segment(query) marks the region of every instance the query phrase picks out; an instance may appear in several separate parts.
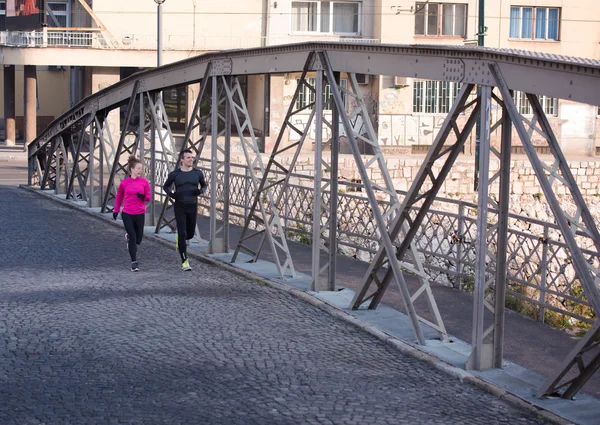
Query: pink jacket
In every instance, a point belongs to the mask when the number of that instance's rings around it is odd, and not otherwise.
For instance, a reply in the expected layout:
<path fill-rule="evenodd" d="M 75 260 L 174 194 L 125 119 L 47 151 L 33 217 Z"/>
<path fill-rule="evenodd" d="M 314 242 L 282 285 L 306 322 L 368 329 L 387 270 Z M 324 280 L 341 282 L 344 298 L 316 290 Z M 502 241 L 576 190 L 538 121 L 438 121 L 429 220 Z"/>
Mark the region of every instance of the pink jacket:
<path fill-rule="evenodd" d="M 150 187 L 148 181 L 144 178 L 140 177 L 135 179 L 128 177 L 120 183 L 115 200 L 114 211 L 118 213 L 121 209 L 121 204 L 123 204 L 122 212 L 133 215 L 142 214 L 146 212 L 146 207 L 145 202 L 150 201 Z M 144 199 L 140 199 L 136 194 L 141 193 L 145 194 Z"/>

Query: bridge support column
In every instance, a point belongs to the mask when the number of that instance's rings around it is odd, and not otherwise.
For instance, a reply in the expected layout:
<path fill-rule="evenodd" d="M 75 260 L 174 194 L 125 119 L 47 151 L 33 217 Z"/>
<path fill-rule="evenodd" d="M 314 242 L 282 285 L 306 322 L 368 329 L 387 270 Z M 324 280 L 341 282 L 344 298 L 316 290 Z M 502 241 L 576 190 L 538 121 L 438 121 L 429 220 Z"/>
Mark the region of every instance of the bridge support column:
<path fill-rule="evenodd" d="M 24 120 L 24 133 L 25 147 L 35 139 L 37 131 L 36 129 L 37 113 L 37 83 L 36 66 L 32 65 L 26 65 L 24 68 L 24 99 L 25 103 Z"/>
<path fill-rule="evenodd" d="M 336 287 L 335 276 L 337 248 L 338 159 L 339 127 L 339 116 L 336 105 L 332 101 L 332 118 L 330 123 L 324 116 L 324 66 L 316 55 L 312 68 L 316 71 L 315 88 L 315 123 L 314 192 L 312 210 L 312 281 L 309 289 L 313 291 L 327 290 L 335 291 Z M 323 154 L 329 147 L 331 154 L 329 163 L 323 158 Z M 330 85 L 338 88 L 339 78 L 339 73 L 334 73 L 335 82 Z M 331 134 L 330 138 L 323 134 L 324 125 Z M 321 258 L 322 251 L 327 254 L 327 259 Z"/>
<path fill-rule="evenodd" d="M 231 121 L 231 102 L 226 95 L 226 89 L 232 86 L 231 77 L 219 75 L 215 70 L 211 78 L 211 164 L 210 187 L 210 211 L 209 240 L 208 252 L 212 254 L 219 253 L 227 253 L 229 249 L 229 196 Z M 218 176 L 222 174 L 222 187 L 218 181 Z M 223 137 L 223 144 L 219 146 L 219 137 Z M 221 122 L 224 129 L 219 130 Z"/>
<path fill-rule="evenodd" d="M 4 108 L 5 130 L 5 144 L 8 146 L 14 146 L 16 139 L 15 112 L 15 65 L 11 65 L 4 67 Z"/>
<path fill-rule="evenodd" d="M 479 92 L 481 106 L 480 123 L 480 144 L 479 161 L 480 179 L 478 193 L 478 208 L 476 250 L 474 302 L 472 336 L 472 351 L 465 368 L 480 370 L 494 367 L 501 368 L 503 363 L 504 322 L 507 285 L 507 259 L 508 217 L 510 194 L 511 130 L 512 124 L 504 103 L 492 91 L 491 86 L 481 86 Z M 492 126 L 490 122 L 492 98 L 501 106 L 503 111 L 502 118 Z M 499 151 L 491 144 L 490 135 L 498 126 L 502 126 L 502 143 Z M 491 175 L 490 161 L 493 154 L 500 165 L 497 171 Z M 495 296 L 493 305 L 486 297 L 493 291 Z M 485 320 L 491 313 L 494 321 Z M 480 223 L 488 223 L 487 227 Z"/>

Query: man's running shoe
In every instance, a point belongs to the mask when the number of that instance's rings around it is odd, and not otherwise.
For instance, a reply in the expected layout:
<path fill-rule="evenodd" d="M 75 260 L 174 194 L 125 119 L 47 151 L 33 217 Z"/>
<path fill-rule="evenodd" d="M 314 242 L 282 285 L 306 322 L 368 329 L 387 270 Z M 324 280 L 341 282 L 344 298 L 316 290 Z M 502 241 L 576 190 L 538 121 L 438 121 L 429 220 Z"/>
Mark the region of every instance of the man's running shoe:
<path fill-rule="evenodd" d="M 129 238 L 128 233 L 125 233 L 125 238 L 127 245 L 127 249 L 129 249 Z"/>
<path fill-rule="evenodd" d="M 136 261 L 135 261 L 131 263 L 131 271 L 134 272 L 138 272 L 139 270 L 138 262 Z"/>
<path fill-rule="evenodd" d="M 176 235 L 175 240 L 175 246 L 177 252 L 178 250 L 178 235 Z"/>
<path fill-rule="evenodd" d="M 186 259 L 182 264 L 182 270 L 187 271 L 191 271 L 192 269 L 189 263 L 189 259 Z"/>

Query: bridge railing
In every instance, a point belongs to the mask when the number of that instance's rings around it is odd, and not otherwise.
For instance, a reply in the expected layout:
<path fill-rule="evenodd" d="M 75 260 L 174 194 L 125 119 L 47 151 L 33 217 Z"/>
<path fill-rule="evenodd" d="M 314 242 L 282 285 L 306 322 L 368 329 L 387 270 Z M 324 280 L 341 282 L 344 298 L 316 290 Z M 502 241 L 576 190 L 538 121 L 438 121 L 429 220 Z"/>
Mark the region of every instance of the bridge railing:
<path fill-rule="evenodd" d="M 567 245 L 560 240 L 558 225 L 511 213 L 509 226 L 507 262 L 508 270 L 507 302 L 511 308 L 537 320 L 563 328 L 586 326 L 594 321 L 592 310 L 575 275 Z M 475 243 L 477 232 L 477 204 L 446 198 L 438 198 L 426 216 L 416 240 L 426 273 L 433 281 L 472 293 L 474 287 Z M 338 196 L 338 253 L 365 261 L 370 261 L 379 248 L 379 237 L 367 199 L 358 183 L 341 181 Z M 290 239 L 311 244 L 313 213 L 313 182 L 311 176 L 295 174 L 282 199 L 280 213 Z M 252 201 L 252 186 L 248 166 L 231 164 L 230 189 L 230 219 L 234 224 L 243 225 Z M 583 251 L 589 263 L 600 264 L 600 255 L 594 251 L 592 241 L 579 234 L 578 241 L 582 247 L 593 247 Z M 202 158 L 201 167 L 210 183 L 210 161 Z M 208 215 L 209 197 L 201 198 L 200 211 Z M 488 256 L 488 273 L 494 273 L 493 260 Z M 495 242 L 489 244 L 490 253 L 495 253 Z M 324 192 L 324 202 L 328 202 L 331 193 Z M 218 183 L 218 197 L 222 194 L 222 184 Z M 223 176 L 220 172 L 216 177 L 222 183 Z M 406 192 L 398 191 L 401 201 Z M 494 300 L 491 291 L 487 299 Z"/>

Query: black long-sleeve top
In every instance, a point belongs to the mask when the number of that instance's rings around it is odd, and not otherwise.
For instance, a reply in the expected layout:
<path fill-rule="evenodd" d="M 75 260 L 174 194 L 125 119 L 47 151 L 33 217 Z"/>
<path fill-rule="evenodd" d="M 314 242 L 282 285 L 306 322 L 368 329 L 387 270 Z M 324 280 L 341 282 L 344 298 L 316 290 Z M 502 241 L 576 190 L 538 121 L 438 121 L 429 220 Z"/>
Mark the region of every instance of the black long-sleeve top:
<path fill-rule="evenodd" d="M 169 174 L 167 179 L 164 184 L 163 188 L 167 194 L 177 202 L 189 204 L 194 204 L 198 202 L 197 196 L 204 192 L 207 186 L 203 172 L 195 168 L 188 171 L 184 171 L 179 168 Z M 171 189 L 174 184 L 175 192 Z M 200 190 L 198 187 L 200 184 Z"/>

